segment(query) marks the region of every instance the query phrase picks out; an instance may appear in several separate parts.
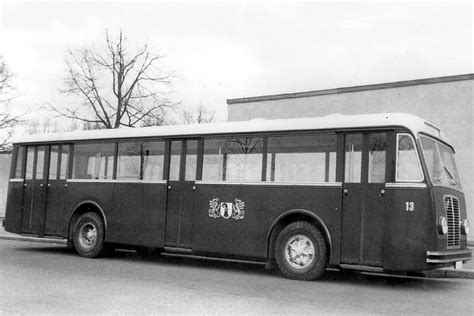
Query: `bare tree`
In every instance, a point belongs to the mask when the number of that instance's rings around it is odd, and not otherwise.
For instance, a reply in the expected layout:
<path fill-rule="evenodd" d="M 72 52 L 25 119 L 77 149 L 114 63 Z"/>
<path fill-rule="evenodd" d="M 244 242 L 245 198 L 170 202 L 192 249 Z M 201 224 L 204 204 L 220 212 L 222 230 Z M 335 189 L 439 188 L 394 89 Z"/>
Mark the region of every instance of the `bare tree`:
<path fill-rule="evenodd" d="M 201 104 L 199 106 L 193 109 L 189 110 L 183 110 L 182 112 L 182 116 L 181 120 L 183 124 L 199 124 L 212 123 L 216 121 L 215 116 L 215 111 L 210 109 L 205 106 Z"/>
<path fill-rule="evenodd" d="M 57 122 L 48 117 L 49 118 L 40 119 L 42 118 L 36 118 L 32 119 L 27 122 L 27 133 L 30 134 L 48 133 L 57 132 L 59 131 L 58 124 Z"/>
<path fill-rule="evenodd" d="M 14 97 L 11 85 L 10 86 L 12 75 L 2 57 L 0 55 L 0 151 L 9 149 L 12 132 L 12 128 L 19 122 L 19 116 L 15 116 L 11 111 L 10 106 L 10 102 Z"/>
<path fill-rule="evenodd" d="M 77 96 L 83 104 L 61 108 L 53 106 L 51 108 L 62 116 L 82 121 L 86 128 L 116 128 L 124 126 L 150 125 L 150 121 L 157 124 L 165 121 L 166 110 L 174 106 L 166 96 L 169 90 L 171 75 L 162 73 L 157 67 L 157 63 L 165 56 L 150 53 L 147 44 L 134 50 L 130 49 L 127 39 L 120 30 L 119 36 L 112 39 L 106 31 L 105 45 L 99 47 L 95 46 L 88 46 L 77 50 L 67 49 L 67 76 L 65 80 L 65 88 L 61 90 L 64 94 Z"/>
<path fill-rule="evenodd" d="M 77 121 L 71 120 L 70 124 L 66 125 L 64 121 L 59 122 L 57 119 L 53 119 L 47 115 L 42 117 L 36 117 L 32 119 L 25 122 L 26 128 L 26 132 L 29 134 L 50 133 L 59 132 L 73 131 L 79 129 Z"/>

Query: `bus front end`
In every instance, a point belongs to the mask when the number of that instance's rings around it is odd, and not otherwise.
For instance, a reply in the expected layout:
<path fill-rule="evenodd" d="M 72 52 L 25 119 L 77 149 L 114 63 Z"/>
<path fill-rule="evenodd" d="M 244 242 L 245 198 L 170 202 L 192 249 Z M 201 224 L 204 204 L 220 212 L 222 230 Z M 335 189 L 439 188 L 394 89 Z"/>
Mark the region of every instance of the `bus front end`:
<path fill-rule="evenodd" d="M 431 249 L 426 250 L 426 263 L 430 269 L 435 269 L 441 267 L 454 266 L 459 269 L 463 263 L 472 258 L 471 250 L 467 248 L 467 239 L 469 232 L 469 222 L 467 218 L 466 204 L 454 158 L 454 151 L 448 146 L 442 142 L 434 138 L 420 134 L 421 145 L 428 176 L 431 183 L 432 197 L 432 204 L 434 208 L 436 230 L 436 236 L 435 243 L 431 245 Z"/>

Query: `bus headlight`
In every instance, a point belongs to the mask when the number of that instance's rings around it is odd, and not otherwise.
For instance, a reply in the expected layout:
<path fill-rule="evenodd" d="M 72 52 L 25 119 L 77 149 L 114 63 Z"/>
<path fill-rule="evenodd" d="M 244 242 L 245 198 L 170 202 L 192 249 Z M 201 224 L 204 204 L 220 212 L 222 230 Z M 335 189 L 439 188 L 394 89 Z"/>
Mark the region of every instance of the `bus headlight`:
<path fill-rule="evenodd" d="M 467 235 L 469 234 L 470 227 L 469 225 L 469 221 L 466 219 L 464 219 L 461 224 L 461 230 L 462 234 Z"/>
<path fill-rule="evenodd" d="M 448 230 L 448 223 L 446 217 L 442 216 L 439 218 L 438 225 L 438 231 L 439 233 L 444 235 L 447 234 Z"/>

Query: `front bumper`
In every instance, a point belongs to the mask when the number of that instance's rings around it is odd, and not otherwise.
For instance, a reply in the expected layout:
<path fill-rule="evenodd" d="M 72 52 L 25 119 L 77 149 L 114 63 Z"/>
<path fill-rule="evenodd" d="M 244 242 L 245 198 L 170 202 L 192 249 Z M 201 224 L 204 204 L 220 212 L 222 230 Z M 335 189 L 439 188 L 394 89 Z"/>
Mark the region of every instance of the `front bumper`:
<path fill-rule="evenodd" d="M 427 251 L 426 256 L 426 263 L 452 263 L 460 261 L 466 261 L 471 259 L 472 253 L 470 249 L 464 249 L 463 250 L 459 250 L 437 251 Z"/>

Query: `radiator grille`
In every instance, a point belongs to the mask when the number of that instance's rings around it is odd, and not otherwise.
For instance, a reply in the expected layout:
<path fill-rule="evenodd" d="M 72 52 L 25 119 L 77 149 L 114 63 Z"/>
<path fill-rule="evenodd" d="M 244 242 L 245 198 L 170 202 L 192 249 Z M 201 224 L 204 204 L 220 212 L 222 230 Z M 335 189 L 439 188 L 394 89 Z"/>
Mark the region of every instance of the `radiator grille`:
<path fill-rule="evenodd" d="M 444 201 L 446 216 L 448 223 L 447 244 L 448 248 L 451 247 L 460 247 L 460 222 L 459 205 L 459 201 L 457 198 L 450 196 L 445 196 Z"/>

